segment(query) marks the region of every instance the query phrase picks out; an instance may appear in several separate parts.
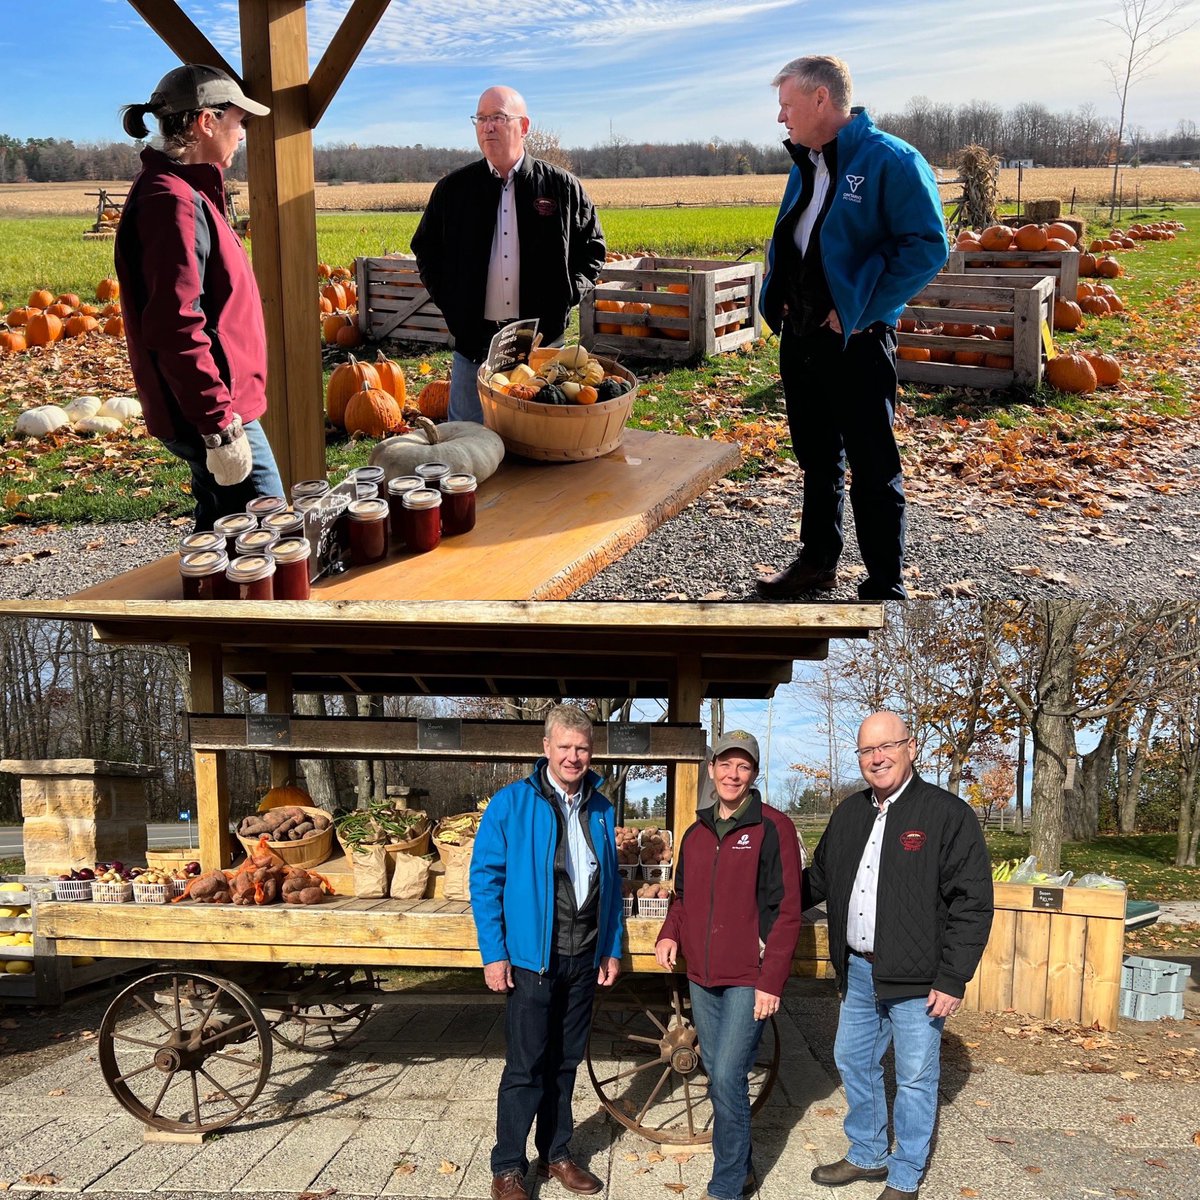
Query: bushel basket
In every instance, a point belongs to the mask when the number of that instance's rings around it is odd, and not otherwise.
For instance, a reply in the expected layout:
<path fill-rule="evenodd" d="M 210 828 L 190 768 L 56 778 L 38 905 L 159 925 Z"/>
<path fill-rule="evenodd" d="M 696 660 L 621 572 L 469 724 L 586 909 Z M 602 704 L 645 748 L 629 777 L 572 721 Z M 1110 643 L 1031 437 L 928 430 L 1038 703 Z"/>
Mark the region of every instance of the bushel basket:
<path fill-rule="evenodd" d="M 326 861 L 331 857 L 334 835 L 334 828 L 331 821 L 328 827 L 300 840 L 268 841 L 267 846 L 273 853 L 289 866 L 304 868 L 314 867 Z M 259 836 L 247 837 L 238 832 L 237 837 L 248 857 L 259 847 Z M 319 807 L 311 806 L 291 805 L 310 815 L 320 814 L 328 819 L 329 814 Z"/>

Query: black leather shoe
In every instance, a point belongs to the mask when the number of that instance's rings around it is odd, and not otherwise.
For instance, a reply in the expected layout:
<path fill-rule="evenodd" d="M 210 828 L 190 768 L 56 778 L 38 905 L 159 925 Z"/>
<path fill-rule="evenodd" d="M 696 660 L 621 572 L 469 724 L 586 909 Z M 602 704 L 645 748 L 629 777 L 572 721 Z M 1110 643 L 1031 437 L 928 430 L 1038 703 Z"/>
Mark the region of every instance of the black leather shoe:
<path fill-rule="evenodd" d="M 888 1185 L 884 1189 L 876 1200 L 916 1200 L 919 1194 L 919 1190 L 909 1191 L 903 1191 Z"/>
<path fill-rule="evenodd" d="M 869 1168 L 860 1167 L 843 1158 L 831 1164 L 820 1165 L 813 1169 L 811 1176 L 812 1181 L 827 1186 L 840 1186 L 861 1180 L 885 1180 L 888 1173 L 887 1167 Z"/>
<path fill-rule="evenodd" d="M 819 568 L 798 559 L 782 571 L 758 580 L 756 585 L 759 595 L 767 599 L 781 599 L 821 590 L 830 591 L 837 586 L 837 567 Z"/>

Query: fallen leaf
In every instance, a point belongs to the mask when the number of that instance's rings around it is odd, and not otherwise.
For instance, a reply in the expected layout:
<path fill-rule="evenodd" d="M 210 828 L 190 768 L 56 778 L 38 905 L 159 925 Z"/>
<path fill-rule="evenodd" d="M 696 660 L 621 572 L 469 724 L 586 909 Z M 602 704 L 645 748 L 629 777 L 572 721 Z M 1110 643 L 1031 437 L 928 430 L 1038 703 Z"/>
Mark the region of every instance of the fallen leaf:
<path fill-rule="evenodd" d="M 37 1186 L 55 1186 L 61 1182 L 60 1178 L 52 1174 L 23 1174 L 20 1179 L 26 1183 Z"/>
<path fill-rule="evenodd" d="M 1025 1172 L 1031 1175 L 1037 1175 L 1043 1173 L 1043 1168 L 1035 1165 L 1028 1165 L 1024 1167 Z"/>
<path fill-rule="evenodd" d="M 1200 1146 L 1200 1130 L 1193 1132 L 1191 1140 L 1193 1145 Z"/>
<path fill-rule="evenodd" d="M 678 1183 L 665 1183 L 663 1186 L 669 1190 L 677 1194 L 681 1194 L 688 1189 L 688 1184 Z"/>
<path fill-rule="evenodd" d="M 649 1163 L 656 1163 L 664 1161 L 666 1156 L 657 1151 L 649 1151 L 646 1156 L 646 1161 Z"/>
<path fill-rule="evenodd" d="M 312 1192 L 306 1191 L 298 1194 L 297 1200 L 324 1200 L 328 1197 L 334 1195 L 337 1191 L 337 1187 L 330 1187 L 319 1192 Z"/>
<path fill-rule="evenodd" d="M 48 1092 L 48 1096 L 54 1098 L 65 1096 L 68 1092 L 64 1089 L 60 1088 L 56 1088 Z"/>
<path fill-rule="evenodd" d="M 963 1197 L 972 1198 L 979 1196 L 979 1192 L 973 1188 L 967 1187 L 961 1187 L 958 1194 Z"/>
<path fill-rule="evenodd" d="M 1157 1157 L 1151 1157 L 1144 1160 L 1147 1165 L 1163 1169 L 1169 1169 L 1169 1165 L 1164 1159 Z"/>
<path fill-rule="evenodd" d="M 1114 1195 L 1120 1197 L 1135 1198 L 1140 1197 L 1141 1193 L 1138 1189 L 1126 1187 L 1114 1187 L 1112 1190 Z"/>
<path fill-rule="evenodd" d="M 838 1115 L 838 1109 L 831 1107 L 822 1107 L 815 1110 L 816 1115 L 824 1117 L 830 1117 Z"/>
<path fill-rule="evenodd" d="M 691 1161 L 691 1159 L 696 1156 L 690 1152 L 682 1152 L 672 1156 L 673 1161 L 680 1165 L 683 1165 Z"/>
<path fill-rule="evenodd" d="M 407 1176 L 415 1173 L 417 1168 L 415 1162 L 406 1159 L 397 1163 L 394 1168 L 394 1175 Z"/>
<path fill-rule="evenodd" d="M 438 1172 L 444 1175 L 448 1175 L 457 1172 L 458 1168 L 456 1164 L 446 1159 L 442 1159 L 438 1167 Z"/>
<path fill-rule="evenodd" d="M 985 1135 L 986 1139 L 990 1142 L 997 1144 L 1010 1145 L 1015 1145 L 1015 1141 L 1012 1139 L 1000 1136 L 995 1136 Z"/>
<path fill-rule="evenodd" d="M 1137 1117 L 1133 1114 L 1120 1114 L 1117 1119 L 1121 1123 L 1129 1125 L 1136 1123 Z"/>

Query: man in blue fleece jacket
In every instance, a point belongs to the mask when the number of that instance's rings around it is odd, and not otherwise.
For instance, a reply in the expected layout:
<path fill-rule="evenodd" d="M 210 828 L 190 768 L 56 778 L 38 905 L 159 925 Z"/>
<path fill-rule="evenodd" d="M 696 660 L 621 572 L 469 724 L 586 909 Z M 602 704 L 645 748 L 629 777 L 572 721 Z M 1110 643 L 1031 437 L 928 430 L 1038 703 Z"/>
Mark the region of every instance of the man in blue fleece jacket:
<path fill-rule="evenodd" d="M 571 1158 L 569 1144 L 573 1132 L 572 1091 L 589 1033 L 596 985 L 613 985 L 619 972 L 622 934 L 622 901 L 616 855 L 614 810 L 597 788 L 601 778 L 589 770 L 593 731 L 588 716 L 574 706 L 558 705 L 546 717 L 542 756 L 529 776 L 500 790 L 487 805 L 471 854 L 470 896 L 487 985 L 506 994 L 506 1060 L 498 1095 L 497 1140 L 491 1156 L 493 1200 L 528 1200 L 526 1143 L 532 1128 L 538 1156 L 536 1173 L 580 1194 L 596 1194 L 604 1186 L 599 1178 Z"/>
<path fill-rule="evenodd" d="M 780 369 L 793 448 L 805 478 L 799 557 L 783 570 L 757 582 L 760 595 L 778 600 L 837 587 L 837 564 L 842 551 L 846 462 L 852 470 L 851 497 L 859 546 L 868 575 L 857 590 L 863 600 L 903 599 L 905 503 L 901 462 L 892 429 L 896 397 L 896 323 L 906 303 L 945 265 L 948 251 L 941 203 L 932 169 L 912 146 L 877 129 L 864 109 L 850 107 L 851 76 L 844 62 L 831 56 L 807 56 L 788 63 L 771 82 L 779 92 L 779 120 L 789 131 L 785 144 L 794 161 L 774 229 L 760 301 L 763 318 L 780 336 Z"/>

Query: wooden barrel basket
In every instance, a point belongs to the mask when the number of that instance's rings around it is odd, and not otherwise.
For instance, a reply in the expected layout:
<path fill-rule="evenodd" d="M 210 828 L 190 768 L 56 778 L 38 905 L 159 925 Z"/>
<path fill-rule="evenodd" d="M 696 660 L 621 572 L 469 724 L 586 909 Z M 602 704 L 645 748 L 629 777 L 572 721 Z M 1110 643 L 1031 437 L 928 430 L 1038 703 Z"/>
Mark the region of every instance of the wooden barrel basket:
<path fill-rule="evenodd" d="M 268 848 L 288 865 L 297 868 L 311 868 L 325 862 L 331 855 L 334 837 L 334 827 L 331 822 L 327 828 L 296 841 L 267 841 Z M 258 836 L 246 837 L 237 832 L 237 838 L 248 856 L 254 853 L 259 843 Z M 289 806 L 299 808 L 307 814 L 319 814 L 328 817 L 328 813 L 318 807 L 301 805 Z"/>
<path fill-rule="evenodd" d="M 637 389 L 637 378 L 610 358 L 598 357 L 606 372 L 628 380 L 632 385 L 629 391 L 614 399 L 589 405 L 551 405 L 515 398 L 491 388 L 484 378 L 486 366 L 479 369 L 478 386 L 485 426 L 499 434 L 508 452 L 536 461 L 549 462 L 573 462 L 594 459 L 615 450 L 620 444 Z"/>

